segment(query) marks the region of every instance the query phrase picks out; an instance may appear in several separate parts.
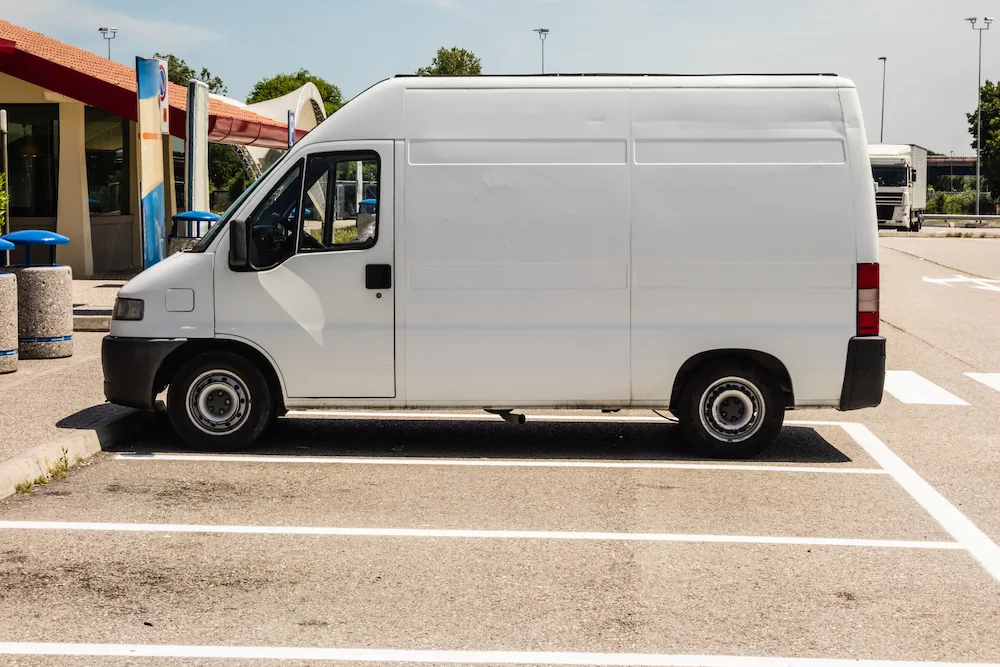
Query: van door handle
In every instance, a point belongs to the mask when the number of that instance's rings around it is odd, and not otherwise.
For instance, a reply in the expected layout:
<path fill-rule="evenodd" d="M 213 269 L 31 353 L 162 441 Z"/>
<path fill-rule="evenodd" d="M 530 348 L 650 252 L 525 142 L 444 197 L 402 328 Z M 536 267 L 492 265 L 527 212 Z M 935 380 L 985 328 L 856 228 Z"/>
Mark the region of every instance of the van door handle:
<path fill-rule="evenodd" d="M 371 290 L 390 289 L 392 285 L 392 269 L 390 264 L 370 264 L 366 266 L 366 277 L 365 275 L 366 288 Z"/>

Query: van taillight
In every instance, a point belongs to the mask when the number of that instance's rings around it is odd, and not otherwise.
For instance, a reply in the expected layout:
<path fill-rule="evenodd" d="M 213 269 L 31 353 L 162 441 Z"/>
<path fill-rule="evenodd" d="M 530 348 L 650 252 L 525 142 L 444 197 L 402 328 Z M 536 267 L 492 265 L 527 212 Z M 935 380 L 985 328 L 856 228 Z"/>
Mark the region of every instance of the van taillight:
<path fill-rule="evenodd" d="M 879 288 L 880 280 L 878 263 L 858 264 L 858 297 L 857 320 L 857 336 L 879 336 Z"/>

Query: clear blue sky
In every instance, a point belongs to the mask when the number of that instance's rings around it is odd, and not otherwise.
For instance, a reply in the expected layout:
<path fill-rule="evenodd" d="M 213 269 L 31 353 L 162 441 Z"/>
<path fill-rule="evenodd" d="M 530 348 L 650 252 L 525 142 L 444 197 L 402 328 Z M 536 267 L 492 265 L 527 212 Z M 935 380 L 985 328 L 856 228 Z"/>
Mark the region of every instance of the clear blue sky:
<path fill-rule="evenodd" d="M 540 47 L 532 28 L 547 27 L 552 31 L 546 47 L 547 71 L 662 72 L 731 72 L 818 71 L 838 73 L 853 79 L 859 87 L 871 141 L 878 141 L 881 86 L 880 55 L 889 57 L 885 141 L 918 143 L 941 152 L 971 153 L 964 113 L 975 108 L 977 41 L 964 17 L 1000 12 L 997 0 L 265 0 L 0 0 L 0 17 L 98 53 L 106 48 L 96 28 L 112 24 L 122 29 L 113 46 L 113 58 L 132 65 L 135 55 L 169 51 L 223 78 L 233 97 L 244 98 L 256 80 L 268 75 L 305 68 L 340 86 L 348 99 L 383 78 L 428 64 L 439 46 L 462 46 L 481 56 L 485 73 L 527 73 L 539 70 Z M 1000 23 L 984 35 L 984 78 L 1000 79 Z"/>

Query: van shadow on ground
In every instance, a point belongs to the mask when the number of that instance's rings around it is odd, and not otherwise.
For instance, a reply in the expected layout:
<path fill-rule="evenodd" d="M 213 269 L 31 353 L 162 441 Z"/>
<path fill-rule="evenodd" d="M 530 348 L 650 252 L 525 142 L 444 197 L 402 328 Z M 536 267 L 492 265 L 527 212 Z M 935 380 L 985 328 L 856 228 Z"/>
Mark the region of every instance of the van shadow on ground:
<path fill-rule="evenodd" d="M 462 458 L 547 459 L 681 461 L 704 460 L 686 442 L 679 428 L 671 423 L 572 422 L 568 423 L 538 422 L 517 426 L 498 421 L 472 421 L 341 419 L 307 418 L 282 418 L 247 452 L 255 455 Z M 773 447 L 753 460 L 761 462 L 804 463 L 846 463 L 853 460 L 813 429 L 805 427 L 786 427 Z M 164 426 L 112 451 L 141 453 L 177 453 L 190 451 L 169 428 Z"/>

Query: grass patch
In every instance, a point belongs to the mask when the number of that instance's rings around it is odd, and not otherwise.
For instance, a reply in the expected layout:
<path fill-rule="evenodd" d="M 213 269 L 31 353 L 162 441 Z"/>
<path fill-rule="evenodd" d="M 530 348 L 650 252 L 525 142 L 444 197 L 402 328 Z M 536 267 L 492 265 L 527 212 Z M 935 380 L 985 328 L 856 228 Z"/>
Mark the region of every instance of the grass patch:
<path fill-rule="evenodd" d="M 345 227 L 343 228 L 335 228 L 334 233 L 334 243 L 338 245 L 346 244 L 355 242 L 357 239 L 357 227 Z"/>
<path fill-rule="evenodd" d="M 49 483 L 49 479 L 46 475 L 41 475 L 34 480 L 33 483 L 36 486 L 43 486 Z"/>
<path fill-rule="evenodd" d="M 31 493 L 34 487 L 33 483 L 29 481 L 26 481 L 15 484 L 15 494 L 26 494 Z"/>
<path fill-rule="evenodd" d="M 56 461 L 56 463 L 49 467 L 48 473 L 51 478 L 62 479 L 66 477 L 69 471 L 68 451 L 64 447 L 62 456 Z"/>

